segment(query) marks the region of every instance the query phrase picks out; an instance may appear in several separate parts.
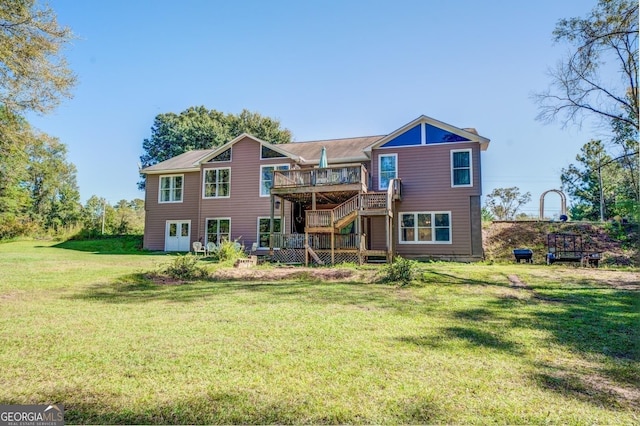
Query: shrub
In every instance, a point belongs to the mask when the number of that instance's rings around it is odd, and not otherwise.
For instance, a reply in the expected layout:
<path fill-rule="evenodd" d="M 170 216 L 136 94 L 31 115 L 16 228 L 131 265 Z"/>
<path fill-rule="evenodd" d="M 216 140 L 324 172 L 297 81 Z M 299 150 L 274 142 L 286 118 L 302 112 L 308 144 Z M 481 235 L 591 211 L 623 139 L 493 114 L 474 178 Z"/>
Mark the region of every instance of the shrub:
<path fill-rule="evenodd" d="M 388 282 L 397 283 L 401 286 L 409 285 L 413 280 L 417 273 L 418 262 L 397 256 L 392 263 L 385 265 L 382 271 L 382 282 Z"/>
<path fill-rule="evenodd" d="M 185 255 L 179 255 L 165 268 L 165 273 L 172 278 L 183 280 L 192 280 L 204 278 L 208 275 L 205 269 L 198 265 L 198 258 L 190 253 Z"/>
<path fill-rule="evenodd" d="M 245 253 L 242 245 L 237 241 L 229 241 L 225 240 L 220 244 L 217 247 L 212 253 L 212 255 L 217 261 L 222 262 L 227 261 L 234 262 L 238 259 L 247 257 Z"/>

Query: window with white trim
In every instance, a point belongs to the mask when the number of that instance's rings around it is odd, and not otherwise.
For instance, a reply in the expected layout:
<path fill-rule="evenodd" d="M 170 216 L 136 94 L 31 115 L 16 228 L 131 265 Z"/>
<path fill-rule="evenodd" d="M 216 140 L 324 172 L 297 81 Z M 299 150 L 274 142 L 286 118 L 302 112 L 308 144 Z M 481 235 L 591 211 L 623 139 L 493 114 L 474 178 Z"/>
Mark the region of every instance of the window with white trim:
<path fill-rule="evenodd" d="M 472 176 L 472 149 L 466 149 L 462 150 L 451 150 L 451 181 L 452 187 L 469 187 L 473 185 Z"/>
<path fill-rule="evenodd" d="M 410 244 L 451 243 L 451 216 L 450 212 L 409 212 L 407 213 L 400 213 L 399 218 L 399 242 L 402 244 Z"/>
<path fill-rule="evenodd" d="M 207 218 L 206 221 L 206 243 L 212 242 L 216 244 L 220 244 L 224 241 L 230 241 L 230 218 Z"/>
<path fill-rule="evenodd" d="M 204 169 L 203 196 L 205 198 L 225 198 L 230 196 L 230 180 L 231 168 L 220 168 L 218 169 Z"/>
<path fill-rule="evenodd" d="M 182 202 L 183 191 L 183 187 L 184 175 L 166 175 L 164 176 L 160 176 L 159 195 L 159 203 L 171 203 Z"/>
<path fill-rule="evenodd" d="M 270 217 L 258 217 L 258 231 L 257 240 L 259 248 L 270 248 Z M 274 233 L 282 233 L 282 222 L 281 218 L 274 218 Z M 277 242 L 280 239 L 276 239 Z"/>
<path fill-rule="evenodd" d="M 398 176 L 397 169 L 397 154 L 382 154 L 378 156 L 379 168 L 379 190 L 387 190 L 389 185 L 390 181 Z"/>
<path fill-rule="evenodd" d="M 281 165 L 265 165 L 260 167 L 260 196 L 270 196 L 270 190 L 273 186 L 273 180 L 274 170 L 289 170 L 289 164 L 283 164 Z"/>

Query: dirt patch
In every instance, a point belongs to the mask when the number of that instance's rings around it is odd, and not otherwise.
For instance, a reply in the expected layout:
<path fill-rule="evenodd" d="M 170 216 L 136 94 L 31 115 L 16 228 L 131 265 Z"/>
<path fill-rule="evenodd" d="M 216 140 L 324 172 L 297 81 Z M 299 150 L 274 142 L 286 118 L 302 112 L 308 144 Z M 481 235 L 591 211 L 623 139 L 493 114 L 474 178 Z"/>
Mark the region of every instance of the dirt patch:
<path fill-rule="evenodd" d="M 510 275 L 509 274 L 508 279 L 510 283 L 513 287 L 522 288 L 528 288 L 527 284 L 520 280 L 518 276 L 514 274 L 515 275 Z"/>
<path fill-rule="evenodd" d="M 318 268 L 296 267 L 277 267 L 268 269 L 252 268 L 247 269 L 231 268 L 218 269 L 212 274 L 212 278 L 216 280 L 238 280 L 261 281 L 300 280 L 317 281 L 334 281 L 367 280 L 373 277 L 373 273 L 368 274 L 362 271 L 357 271 L 352 269 L 340 268 Z"/>

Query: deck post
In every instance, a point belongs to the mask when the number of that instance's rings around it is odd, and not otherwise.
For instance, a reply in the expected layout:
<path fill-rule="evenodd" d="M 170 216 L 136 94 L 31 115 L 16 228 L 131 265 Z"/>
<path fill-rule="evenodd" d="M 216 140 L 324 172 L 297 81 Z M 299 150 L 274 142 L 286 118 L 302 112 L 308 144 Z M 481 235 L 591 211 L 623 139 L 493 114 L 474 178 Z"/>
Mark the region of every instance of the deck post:
<path fill-rule="evenodd" d="M 274 241 L 273 243 L 274 237 L 273 233 L 274 231 L 274 225 L 275 203 L 275 197 L 272 193 L 270 196 L 270 226 L 269 230 L 270 234 L 269 243 L 269 252 L 271 256 L 273 255 Z"/>
<path fill-rule="evenodd" d="M 309 242 L 308 234 L 305 230 L 305 240 L 303 245 L 304 249 L 305 261 L 305 267 L 307 267 L 309 263 L 309 255 L 307 247 L 309 246 L 308 242 Z"/>
<path fill-rule="evenodd" d="M 287 233 L 283 225 L 285 223 L 284 219 L 285 211 L 285 200 L 282 198 L 280 198 L 280 224 L 281 230 L 279 231 L 283 234 Z"/>

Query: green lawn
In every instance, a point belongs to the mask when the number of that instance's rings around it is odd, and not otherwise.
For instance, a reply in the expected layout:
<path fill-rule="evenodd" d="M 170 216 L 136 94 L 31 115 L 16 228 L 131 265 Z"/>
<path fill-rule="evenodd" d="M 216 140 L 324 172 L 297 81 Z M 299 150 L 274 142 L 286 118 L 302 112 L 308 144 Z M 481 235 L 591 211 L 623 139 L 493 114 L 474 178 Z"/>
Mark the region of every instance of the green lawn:
<path fill-rule="evenodd" d="M 155 285 L 143 274 L 172 259 L 166 255 L 136 254 L 114 242 L 96 244 L 20 241 L 0 245 L 0 404 L 63 403 L 66 423 L 227 423 L 362 423 L 637 424 L 640 420 L 640 299 L 638 271 L 598 270 L 591 278 L 583 269 L 565 266 L 460 264 L 435 263 L 421 265 L 421 282 L 406 288 L 362 282 L 367 271 L 354 270 L 351 278 L 328 282 L 304 273 L 283 281 L 213 280 L 180 285 Z M 628 280 L 628 290 L 615 289 L 609 284 Z M 509 284 L 514 275 L 527 286 L 520 289 Z"/>

